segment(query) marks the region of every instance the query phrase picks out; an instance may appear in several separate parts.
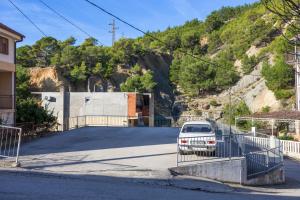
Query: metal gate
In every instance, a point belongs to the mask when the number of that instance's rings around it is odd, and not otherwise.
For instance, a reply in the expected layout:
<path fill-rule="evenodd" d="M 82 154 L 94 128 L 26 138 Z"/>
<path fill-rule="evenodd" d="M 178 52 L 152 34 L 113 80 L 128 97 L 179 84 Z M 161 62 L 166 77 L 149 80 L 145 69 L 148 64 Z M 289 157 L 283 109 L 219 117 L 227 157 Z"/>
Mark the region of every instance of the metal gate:
<path fill-rule="evenodd" d="M 15 162 L 16 166 L 20 165 L 19 164 L 19 154 L 21 141 L 21 137 L 22 129 L 20 128 L 6 126 L 0 125 L 0 161 L 6 161 L 10 162 L 11 161 Z"/>

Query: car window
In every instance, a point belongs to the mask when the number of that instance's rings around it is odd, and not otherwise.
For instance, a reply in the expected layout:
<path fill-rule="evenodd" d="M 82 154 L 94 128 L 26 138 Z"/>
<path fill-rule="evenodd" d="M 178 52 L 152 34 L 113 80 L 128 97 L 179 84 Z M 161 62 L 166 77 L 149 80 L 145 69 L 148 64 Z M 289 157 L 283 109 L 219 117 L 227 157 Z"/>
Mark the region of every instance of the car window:
<path fill-rule="evenodd" d="M 182 129 L 182 133 L 187 133 L 200 132 L 207 133 L 212 131 L 211 126 L 207 124 L 186 124 Z"/>

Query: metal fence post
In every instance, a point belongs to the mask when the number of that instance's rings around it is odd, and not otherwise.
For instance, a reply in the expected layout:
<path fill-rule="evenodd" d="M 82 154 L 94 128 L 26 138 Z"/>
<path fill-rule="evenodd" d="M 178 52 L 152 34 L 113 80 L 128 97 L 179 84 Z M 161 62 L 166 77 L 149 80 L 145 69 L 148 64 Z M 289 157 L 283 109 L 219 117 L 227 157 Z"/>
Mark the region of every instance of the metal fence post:
<path fill-rule="evenodd" d="M 269 149 L 267 152 L 266 163 L 267 161 L 266 166 L 269 167 Z"/>
<path fill-rule="evenodd" d="M 76 127 L 79 128 L 79 120 L 77 115 L 76 120 Z"/>
<path fill-rule="evenodd" d="M 229 147 L 229 158 L 231 161 L 232 153 L 232 136 L 230 132 L 229 137 L 230 142 Z"/>
<path fill-rule="evenodd" d="M 19 138 L 18 139 L 18 143 L 16 155 L 16 159 L 15 164 L 16 162 L 16 167 L 20 166 L 19 159 L 19 154 L 21 141 L 22 131 L 22 129 L 19 129 L 19 135 L 18 133 Z"/>
<path fill-rule="evenodd" d="M 176 157 L 177 161 L 176 159 L 177 163 L 177 167 L 178 167 L 178 163 L 179 159 L 178 160 L 179 154 L 179 138 L 177 138 L 177 159 Z"/>

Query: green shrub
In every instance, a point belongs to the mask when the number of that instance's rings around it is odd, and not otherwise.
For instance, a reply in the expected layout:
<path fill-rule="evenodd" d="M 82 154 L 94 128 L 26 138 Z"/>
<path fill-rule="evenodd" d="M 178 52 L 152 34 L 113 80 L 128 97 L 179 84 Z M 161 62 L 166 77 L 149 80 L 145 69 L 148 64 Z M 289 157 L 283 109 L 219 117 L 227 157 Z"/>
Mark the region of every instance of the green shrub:
<path fill-rule="evenodd" d="M 262 112 L 265 113 L 271 112 L 270 111 L 271 107 L 270 106 L 266 106 L 262 108 Z"/>
<path fill-rule="evenodd" d="M 278 136 L 278 139 L 283 140 L 292 140 L 293 142 L 294 138 L 295 137 L 288 135 L 284 134 L 286 135 Z"/>
<path fill-rule="evenodd" d="M 227 104 L 224 108 L 223 111 L 224 115 L 223 116 L 225 120 L 225 122 L 233 124 L 235 123 L 235 117 L 240 116 L 250 115 L 251 113 L 250 109 L 244 101 L 240 101 L 240 102 L 232 104 L 231 107 L 231 119 L 230 116 L 230 105 Z M 237 125 L 242 128 L 250 128 L 251 126 L 251 122 L 247 121 L 238 121 Z"/>
<path fill-rule="evenodd" d="M 249 56 L 245 55 L 242 60 L 242 69 L 244 74 L 249 74 L 253 71 L 254 67 L 258 64 L 259 60 L 254 56 L 247 57 Z"/>
<path fill-rule="evenodd" d="M 17 101 L 16 106 L 17 104 L 16 121 L 19 122 L 34 122 L 35 124 L 39 124 L 47 122 L 48 123 L 52 123 L 56 121 L 56 119 L 53 115 L 53 112 L 43 108 L 37 100 L 31 97 L 24 99 L 17 99 Z"/>
<path fill-rule="evenodd" d="M 33 97 L 29 91 L 29 78 L 28 72 L 25 68 L 18 66 L 16 70 L 16 119 L 17 123 L 28 122 L 33 122 L 37 124 L 44 123 L 44 122 L 51 123 L 55 122 L 56 118 L 54 117 L 52 112 L 48 110 L 43 108 L 38 100 Z"/>
<path fill-rule="evenodd" d="M 292 89 L 284 90 L 286 89 L 280 89 L 274 92 L 276 98 L 279 99 L 287 99 L 293 96 L 294 94 L 294 90 Z"/>
<path fill-rule="evenodd" d="M 277 99 L 286 99 L 292 96 L 293 94 L 292 90 L 290 89 L 293 87 L 294 81 L 294 73 L 292 67 L 286 64 L 283 58 L 277 58 L 274 66 L 271 66 L 266 60 L 263 64 L 262 74 L 266 80 L 266 84 L 269 89 L 273 91 Z"/>
<path fill-rule="evenodd" d="M 217 107 L 219 105 L 216 100 L 211 100 L 210 103 L 211 106 Z"/>
<path fill-rule="evenodd" d="M 126 92 L 150 92 L 153 90 L 157 83 L 154 80 L 153 76 L 153 72 L 150 70 L 143 74 L 141 69 L 140 66 L 136 65 L 131 70 L 131 76 L 129 76 L 125 82 L 121 84 L 121 91 Z"/>

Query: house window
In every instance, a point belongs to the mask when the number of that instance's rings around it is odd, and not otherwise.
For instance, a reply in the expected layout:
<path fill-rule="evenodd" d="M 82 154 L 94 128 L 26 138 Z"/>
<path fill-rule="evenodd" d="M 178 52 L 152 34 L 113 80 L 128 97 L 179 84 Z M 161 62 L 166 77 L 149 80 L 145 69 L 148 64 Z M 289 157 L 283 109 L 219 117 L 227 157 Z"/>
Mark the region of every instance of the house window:
<path fill-rule="evenodd" d="M 0 53 L 2 54 L 6 54 L 7 56 L 9 52 L 8 52 L 9 50 L 8 45 L 9 47 L 9 43 L 8 39 L 0 36 Z"/>

